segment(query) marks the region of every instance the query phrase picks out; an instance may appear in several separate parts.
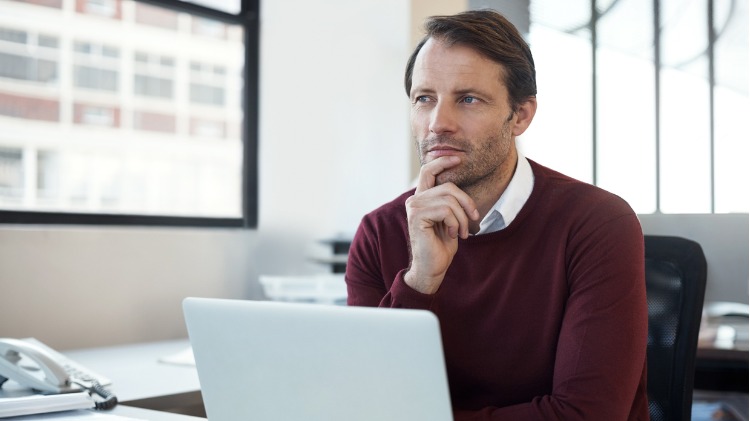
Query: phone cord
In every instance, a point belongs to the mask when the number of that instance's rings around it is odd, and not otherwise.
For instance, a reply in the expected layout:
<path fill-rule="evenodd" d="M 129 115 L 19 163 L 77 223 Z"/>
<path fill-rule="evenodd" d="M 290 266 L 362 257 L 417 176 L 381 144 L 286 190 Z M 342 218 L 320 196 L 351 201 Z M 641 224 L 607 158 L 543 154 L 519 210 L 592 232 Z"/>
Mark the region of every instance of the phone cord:
<path fill-rule="evenodd" d="M 103 399 L 102 401 L 94 401 L 95 409 L 100 410 L 108 410 L 113 408 L 117 405 L 118 401 L 117 397 L 111 392 L 102 386 L 98 381 L 92 381 L 88 384 L 84 384 L 77 382 L 76 383 L 91 393 L 91 392 L 95 393 Z"/>

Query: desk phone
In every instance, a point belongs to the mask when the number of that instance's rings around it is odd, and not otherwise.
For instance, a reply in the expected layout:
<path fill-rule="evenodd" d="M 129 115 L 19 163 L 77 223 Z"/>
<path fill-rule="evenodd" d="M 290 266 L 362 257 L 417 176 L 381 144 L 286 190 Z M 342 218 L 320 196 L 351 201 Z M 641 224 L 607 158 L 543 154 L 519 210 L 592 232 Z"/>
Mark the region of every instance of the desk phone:
<path fill-rule="evenodd" d="M 109 409 L 118 403 L 116 397 L 103 386 L 112 384 L 109 379 L 88 369 L 73 361 L 34 338 L 21 339 L 0 338 L 0 386 L 10 379 L 22 385 L 46 394 L 65 393 L 85 390 L 96 393 L 105 400 L 101 402 L 96 402 L 97 409 Z"/>

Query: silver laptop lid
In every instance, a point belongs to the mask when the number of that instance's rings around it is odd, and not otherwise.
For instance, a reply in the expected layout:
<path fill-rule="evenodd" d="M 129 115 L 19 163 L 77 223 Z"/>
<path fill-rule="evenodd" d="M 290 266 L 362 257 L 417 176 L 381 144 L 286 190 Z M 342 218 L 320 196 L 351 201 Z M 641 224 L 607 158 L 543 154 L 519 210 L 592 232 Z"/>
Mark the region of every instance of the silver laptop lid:
<path fill-rule="evenodd" d="M 452 420 L 452 415 L 438 321 L 432 313 L 426 311 L 333 306 L 309 304 L 198 298 L 186 298 L 183 304 L 185 319 L 196 362 L 206 412 L 210 421 L 265 420 L 301 420 L 350 421 L 354 420 L 429 421 Z"/>

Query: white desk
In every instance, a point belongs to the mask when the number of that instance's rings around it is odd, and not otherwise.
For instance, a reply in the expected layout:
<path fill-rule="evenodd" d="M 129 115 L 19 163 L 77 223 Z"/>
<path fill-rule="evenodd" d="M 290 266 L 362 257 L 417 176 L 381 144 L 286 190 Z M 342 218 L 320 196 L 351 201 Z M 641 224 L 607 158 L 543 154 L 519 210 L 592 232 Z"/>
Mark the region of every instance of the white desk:
<path fill-rule="evenodd" d="M 164 363 L 157 361 L 162 357 L 175 354 L 189 347 L 189 340 L 177 340 L 80 350 L 63 353 L 73 360 L 111 379 L 114 384 L 110 387 L 123 405 L 162 411 L 175 411 L 185 408 L 202 407 L 202 400 L 196 368 Z"/>
<path fill-rule="evenodd" d="M 63 353 L 71 359 L 112 380 L 111 389 L 118 398 L 119 404 L 112 410 L 103 413 L 154 421 L 182 421 L 199 420 L 204 418 L 189 416 L 184 414 L 202 413 L 203 406 L 197 372 L 194 367 L 169 364 L 158 362 L 159 358 L 177 353 L 189 347 L 189 340 L 179 340 L 78 350 Z"/>

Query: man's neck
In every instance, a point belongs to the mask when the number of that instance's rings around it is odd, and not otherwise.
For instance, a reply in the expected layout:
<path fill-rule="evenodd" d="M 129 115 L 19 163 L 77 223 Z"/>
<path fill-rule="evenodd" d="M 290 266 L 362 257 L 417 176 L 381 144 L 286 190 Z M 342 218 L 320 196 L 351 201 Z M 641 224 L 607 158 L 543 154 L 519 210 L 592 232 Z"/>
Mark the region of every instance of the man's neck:
<path fill-rule="evenodd" d="M 481 182 L 474 185 L 465 187 L 464 191 L 474 200 L 480 215 L 479 219 L 475 221 L 470 221 L 469 229 L 470 233 L 474 234 L 478 232 L 480 228 L 480 223 L 490 211 L 504 193 L 514 174 L 517 166 L 518 158 L 517 153 L 513 147 L 506 159 L 492 176 L 485 178 Z"/>

